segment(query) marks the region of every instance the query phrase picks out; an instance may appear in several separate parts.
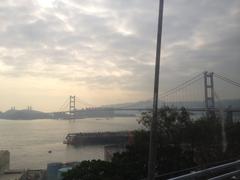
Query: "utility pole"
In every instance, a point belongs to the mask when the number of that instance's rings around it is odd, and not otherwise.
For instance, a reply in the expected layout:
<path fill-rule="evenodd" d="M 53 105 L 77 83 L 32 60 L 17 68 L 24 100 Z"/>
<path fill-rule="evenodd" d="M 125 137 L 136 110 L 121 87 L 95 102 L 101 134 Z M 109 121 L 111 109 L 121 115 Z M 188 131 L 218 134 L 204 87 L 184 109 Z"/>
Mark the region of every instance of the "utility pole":
<path fill-rule="evenodd" d="M 157 42 L 156 53 L 155 72 L 154 86 L 153 105 L 153 118 L 151 123 L 150 138 L 149 152 L 148 169 L 148 180 L 154 180 L 155 178 L 156 155 L 157 149 L 156 143 L 157 133 L 157 127 L 158 102 L 158 98 L 159 82 L 160 66 L 161 48 L 162 30 L 163 12 L 164 0 L 160 0 L 159 3 L 159 8 L 158 25 Z"/>

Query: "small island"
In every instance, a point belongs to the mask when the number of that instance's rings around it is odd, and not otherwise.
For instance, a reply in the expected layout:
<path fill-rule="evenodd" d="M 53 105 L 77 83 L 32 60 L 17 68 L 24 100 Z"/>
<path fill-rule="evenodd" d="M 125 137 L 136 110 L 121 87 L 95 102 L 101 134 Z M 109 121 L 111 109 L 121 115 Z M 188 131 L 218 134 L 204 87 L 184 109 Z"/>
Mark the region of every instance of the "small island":
<path fill-rule="evenodd" d="M 11 108 L 13 109 L 8 110 L 5 112 L 0 112 L 0 119 L 17 120 L 24 120 L 22 119 L 26 120 L 41 119 L 47 119 L 51 118 L 50 114 L 34 110 L 31 109 L 31 108 L 20 110 L 16 110 L 15 108 Z"/>

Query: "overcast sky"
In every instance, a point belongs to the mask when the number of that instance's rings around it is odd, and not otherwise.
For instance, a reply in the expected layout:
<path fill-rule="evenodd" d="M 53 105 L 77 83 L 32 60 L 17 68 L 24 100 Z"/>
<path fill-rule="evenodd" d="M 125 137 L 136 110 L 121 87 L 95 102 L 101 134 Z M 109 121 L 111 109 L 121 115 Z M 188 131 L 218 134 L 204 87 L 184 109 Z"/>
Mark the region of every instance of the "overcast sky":
<path fill-rule="evenodd" d="M 30 104 L 36 109 L 48 111 L 57 110 L 69 95 L 75 95 L 86 102 L 96 105 L 143 100 L 152 98 L 157 25 L 158 0 L 1 0 L 0 7 L 0 110 L 5 110 L 13 106 L 17 108 L 24 108 Z M 161 67 L 160 90 L 164 91 L 205 70 L 222 73 L 235 80 L 240 81 L 239 71 L 240 67 L 240 0 L 165 0 L 163 32 L 163 47 Z"/>

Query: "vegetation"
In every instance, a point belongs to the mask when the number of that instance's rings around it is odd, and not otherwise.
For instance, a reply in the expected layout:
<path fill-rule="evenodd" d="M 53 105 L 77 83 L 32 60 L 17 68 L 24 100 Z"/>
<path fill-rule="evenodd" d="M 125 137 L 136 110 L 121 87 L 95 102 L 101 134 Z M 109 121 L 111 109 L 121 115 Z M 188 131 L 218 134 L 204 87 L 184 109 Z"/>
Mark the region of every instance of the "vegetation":
<path fill-rule="evenodd" d="M 209 118 L 203 117 L 196 120 L 192 120 L 189 113 L 183 108 L 179 111 L 174 108 L 165 107 L 159 110 L 158 115 L 157 134 L 158 138 L 157 147 L 157 162 L 156 169 L 159 174 L 175 171 L 196 166 L 203 167 L 210 163 L 222 161 L 228 159 L 239 157 L 240 144 L 240 123 L 227 123 L 225 128 L 227 136 L 228 145 L 226 151 L 222 148 L 222 128 L 218 118 L 214 116 Z M 99 160 L 81 162 L 77 167 L 65 174 L 65 179 L 69 180 L 73 180 L 77 179 L 86 180 L 94 179 L 99 180 L 106 180 L 110 179 L 121 180 L 138 180 L 146 177 L 147 173 L 148 150 L 149 142 L 149 131 L 134 131 L 134 142 L 127 147 L 127 151 L 123 153 L 116 153 L 111 162 L 107 162 Z M 138 122 L 148 129 L 151 123 L 152 115 L 150 112 L 144 112 Z"/>

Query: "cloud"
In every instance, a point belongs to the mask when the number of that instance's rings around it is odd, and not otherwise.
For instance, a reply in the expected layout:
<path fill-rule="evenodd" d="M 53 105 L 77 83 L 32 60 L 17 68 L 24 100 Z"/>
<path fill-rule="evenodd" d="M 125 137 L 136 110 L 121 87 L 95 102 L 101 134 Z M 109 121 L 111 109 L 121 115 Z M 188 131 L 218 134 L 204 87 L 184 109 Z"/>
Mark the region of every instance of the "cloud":
<path fill-rule="evenodd" d="M 150 96 L 152 92 L 155 56 L 157 16 L 158 5 L 157 1 L 139 0 L 122 1 L 104 0 L 67 0 L 33 1 L 22 0 L 16 1 L 4 0 L 0 6 L 0 76 L 8 76 L 12 77 L 27 76 L 50 78 L 55 78 L 64 81 L 72 81 L 89 87 L 104 88 L 118 87 L 119 89 L 143 92 Z M 222 71 L 239 81 L 240 53 L 239 49 L 240 43 L 239 29 L 240 23 L 240 4 L 238 0 L 227 1 L 223 0 L 204 0 L 200 1 L 184 0 L 165 1 L 163 35 L 163 48 L 161 74 L 161 89 L 167 89 L 199 72 L 205 70 Z"/>

